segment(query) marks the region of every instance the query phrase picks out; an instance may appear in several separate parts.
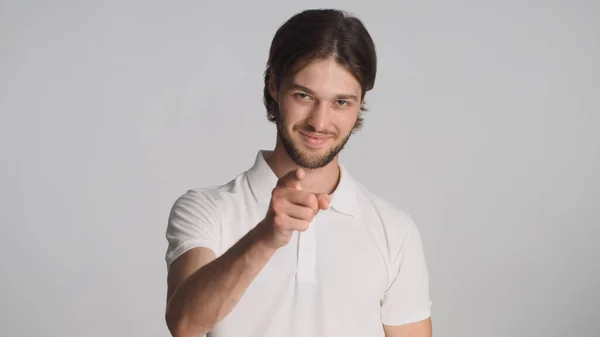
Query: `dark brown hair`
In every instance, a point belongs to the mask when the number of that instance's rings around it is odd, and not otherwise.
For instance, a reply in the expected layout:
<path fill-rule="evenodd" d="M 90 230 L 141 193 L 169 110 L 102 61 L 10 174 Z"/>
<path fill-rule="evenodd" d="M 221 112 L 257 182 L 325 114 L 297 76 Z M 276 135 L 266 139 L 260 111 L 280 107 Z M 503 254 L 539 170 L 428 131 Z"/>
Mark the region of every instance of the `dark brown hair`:
<path fill-rule="evenodd" d="M 284 80 L 292 76 L 304 66 L 313 60 L 334 57 L 336 61 L 354 75 L 362 87 L 361 99 L 364 103 L 365 93 L 373 88 L 376 76 L 377 61 L 374 43 L 370 35 L 361 20 L 343 11 L 334 9 L 311 9 L 300 12 L 293 16 L 280 27 L 275 34 L 270 47 L 269 56 L 266 70 L 264 74 L 264 103 L 267 110 L 267 117 L 269 121 L 274 122 L 278 119 L 278 104 L 271 96 L 269 92 L 269 84 L 272 75 L 278 91 Z M 356 130 L 362 126 L 362 115 L 357 121 Z M 360 108 L 361 112 L 366 110 L 364 104 Z"/>

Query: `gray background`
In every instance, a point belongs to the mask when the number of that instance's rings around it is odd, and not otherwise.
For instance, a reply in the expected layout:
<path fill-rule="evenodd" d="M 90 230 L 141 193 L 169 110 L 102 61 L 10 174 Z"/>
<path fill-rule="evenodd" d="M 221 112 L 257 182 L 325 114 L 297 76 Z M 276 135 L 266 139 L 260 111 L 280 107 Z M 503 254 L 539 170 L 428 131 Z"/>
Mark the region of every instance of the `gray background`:
<path fill-rule="evenodd" d="M 262 74 L 271 37 L 282 22 L 298 11 L 310 7 L 340 7 L 360 15 L 376 41 L 380 62 L 375 90 L 369 94 L 365 129 L 351 140 L 341 160 L 368 188 L 412 214 L 422 232 L 432 280 L 434 336 L 599 336 L 600 273 L 598 258 L 600 179 L 600 103 L 600 4 L 596 1 L 483 1 L 357 2 L 307 1 L 296 4 L 280 1 L 243 3 L 184 1 L 58 1 L 37 1 L 2 1 L 0 5 L 0 179 L 1 225 L 0 336 L 168 336 L 163 317 L 166 286 L 164 231 L 169 210 L 176 197 L 189 188 L 224 183 L 251 165 L 258 149 L 271 149 L 275 140 L 274 126 L 267 122 L 262 104 Z"/>

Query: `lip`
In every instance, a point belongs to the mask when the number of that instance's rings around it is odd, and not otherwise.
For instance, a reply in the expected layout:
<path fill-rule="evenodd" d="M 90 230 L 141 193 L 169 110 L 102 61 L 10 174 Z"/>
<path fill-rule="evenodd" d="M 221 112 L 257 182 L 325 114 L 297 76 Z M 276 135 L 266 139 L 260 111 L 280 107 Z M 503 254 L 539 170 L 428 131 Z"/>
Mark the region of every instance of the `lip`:
<path fill-rule="evenodd" d="M 299 132 L 304 140 L 304 142 L 308 145 L 312 147 L 317 147 L 321 146 L 328 141 L 331 137 L 327 137 L 307 134 L 302 132 Z"/>

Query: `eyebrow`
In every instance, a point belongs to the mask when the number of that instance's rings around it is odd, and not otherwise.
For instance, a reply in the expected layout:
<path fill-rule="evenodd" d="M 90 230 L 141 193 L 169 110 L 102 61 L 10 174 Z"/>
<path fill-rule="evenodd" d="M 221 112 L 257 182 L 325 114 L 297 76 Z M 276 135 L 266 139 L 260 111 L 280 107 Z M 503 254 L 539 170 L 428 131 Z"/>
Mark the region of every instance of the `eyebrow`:
<path fill-rule="evenodd" d="M 310 89 L 306 87 L 296 83 L 292 83 L 289 88 L 291 88 L 303 91 L 316 96 L 315 92 Z M 337 100 L 338 99 L 343 99 L 347 100 L 351 99 L 356 100 L 358 101 L 358 97 L 356 95 L 350 94 L 340 94 L 336 95 Z"/>

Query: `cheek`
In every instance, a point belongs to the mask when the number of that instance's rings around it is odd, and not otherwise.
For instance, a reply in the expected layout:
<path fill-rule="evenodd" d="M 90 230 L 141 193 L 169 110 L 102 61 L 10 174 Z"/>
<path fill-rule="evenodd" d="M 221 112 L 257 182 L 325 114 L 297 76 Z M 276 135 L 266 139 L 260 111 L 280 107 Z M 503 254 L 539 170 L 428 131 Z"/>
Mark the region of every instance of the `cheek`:
<path fill-rule="evenodd" d="M 348 112 L 341 112 L 338 116 L 336 122 L 335 122 L 338 127 L 339 128 L 341 133 L 346 134 L 351 132 L 351 131 L 354 127 L 356 123 L 358 118 L 358 114 L 354 112 L 346 111 Z"/>
<path fill-rule="evenodd" d="M 310 111 L 310 107 L 306 104 L 295 102 L 291 99 L 283 102 L 280 107 L 280 111 L 285 121 L 290 124 L 294 124 L 307 118 Z"/>

